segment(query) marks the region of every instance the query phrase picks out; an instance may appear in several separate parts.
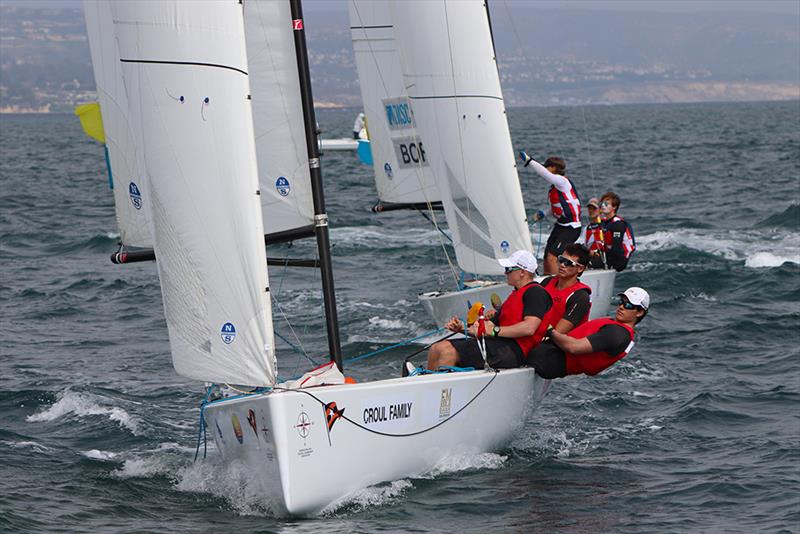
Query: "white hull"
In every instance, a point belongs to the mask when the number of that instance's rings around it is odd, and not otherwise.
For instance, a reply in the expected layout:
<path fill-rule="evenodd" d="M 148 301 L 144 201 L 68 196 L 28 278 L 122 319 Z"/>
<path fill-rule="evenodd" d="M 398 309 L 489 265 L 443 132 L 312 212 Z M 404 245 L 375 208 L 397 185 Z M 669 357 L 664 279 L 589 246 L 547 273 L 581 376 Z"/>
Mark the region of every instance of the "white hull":
<path fill-rule="evenodd" d="M 549 383 L 527 368 L 500 371 L 481 371 L 428 375 L 356 384 L 318 387 L 300 391 L 275 391 L 265 394 L 221 400 L 206 406 L 206 420 L 226 463 L 237 463 L 252 475 L 251 479 L 277 511 L 295 515 L 314 514 L 358 490 L 378 483 L 427 473 L 441 460 L 454 454 L 475 454 L 499 449 L 510 442 L 529 414 L 545 395 Z M 329 431 L 324 404 L 335 402 L 343 417 L 335 419 Z"/>
<path fill-rule="evenodd" d="M 357 150 L 358 146 L 358 140 L 350 138 L 334 138 L 330 139 L 320 139 L 320 150 L 325 151 L 325 150 L 336 151 Z"/>
<path fill-rule="evenodd" d="M 510 285 L 498 283 L 483 283 L 482 285 L 461 291 L 421 293 L 418 297 L 425 308 L 439 326 L 443 325 L 453 316 L 464 317 L 472 304 L 479 301 L 490 307 L 492 293 L 496 293 L 502 301 L 509 295 L 512 289 Z M 592 288 L 592 306 L 590 314 L 590 319 L 607 316 L 613 294 L 616 270 L 587 270 L 581 277 L 581 281 Z M 540 276 L 537 280 L 544 279 Z"/>

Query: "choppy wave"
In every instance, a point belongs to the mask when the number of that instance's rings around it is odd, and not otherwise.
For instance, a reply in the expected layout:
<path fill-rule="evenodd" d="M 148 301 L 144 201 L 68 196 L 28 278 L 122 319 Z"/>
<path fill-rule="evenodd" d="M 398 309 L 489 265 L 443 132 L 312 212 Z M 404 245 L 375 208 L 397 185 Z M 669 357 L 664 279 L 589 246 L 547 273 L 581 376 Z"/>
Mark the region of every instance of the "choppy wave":
<path fill-rule="evenodd" d="M 744 261 L 746 267 L 756 268 L 780 266 L 784 263 L 800 264 L 800 235 L 796 234 L 778 233 L 753 230 L 739 230 L 713 231 L 688 229 L 680 230 L 661 231 L 637 237 L 637 247 L 643 251 L 661 251 L 683 247 L 721 257 L 730 261 Z"/>
<path fill-rule="evenodd" d="M 101 416 L 106 416 L 109 420 L 114 421 L 134 434 L 138 434 L 140 424 L 137 418 L 131 415 L 121 407 L 108 405 L 109 399 L 93 394 L 76 392 L 69 389 L 58 394 L 58 400 L 49 407 L 37 413 L 30 415 L 25 419 L 29 422 L 47 422 L 56 421 L 71 415 L 78 417 Z"/>
<path fill-rule="evenodd" d="M 800 204 L 796 203 L 792 204 L 782 212 L 771 216 L 759 222 L 755 226 L 758 228 L 787 228 L 795 230 L 800 230 Z"/>

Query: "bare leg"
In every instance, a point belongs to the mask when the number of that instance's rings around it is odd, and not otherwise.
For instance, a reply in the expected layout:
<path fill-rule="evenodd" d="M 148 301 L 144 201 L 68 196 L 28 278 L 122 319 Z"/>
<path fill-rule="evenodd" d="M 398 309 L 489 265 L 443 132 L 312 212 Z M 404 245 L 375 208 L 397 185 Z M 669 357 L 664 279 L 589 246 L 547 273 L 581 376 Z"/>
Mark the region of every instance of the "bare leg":
<path fill-rule="evenodd" d="M 436 370 L 441 366 L 455 366 L 458 361 L 458 353 L 450 342 L 445 340 L 435 343 L 431 348 L 429 352 L 427 366 L 427 370 Z"/>
<path fill-rule="evenodd" d="M 550 252 L 546 252 L 544 259 L 544 275 L 558 275 L 558 264 L 557 257 Z"/>

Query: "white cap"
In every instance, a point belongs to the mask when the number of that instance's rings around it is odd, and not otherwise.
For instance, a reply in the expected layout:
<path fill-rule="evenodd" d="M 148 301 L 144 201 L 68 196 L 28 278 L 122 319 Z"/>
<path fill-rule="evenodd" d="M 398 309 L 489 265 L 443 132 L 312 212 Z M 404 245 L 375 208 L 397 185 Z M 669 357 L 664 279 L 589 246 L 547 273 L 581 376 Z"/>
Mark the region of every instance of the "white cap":
<path fill-rule="evenodd" d="M 620 296 L 625 296 L 631 304 L 642 307 L 645 311 L 649 308 L 650 300 L 649 294 L 643 289 L 639 287 L 630 287 L 623 292 L 618 294 Z"/>
<path fill-rule="evenodd" d="M 498 260 L 501 266 L 506 267 L 518 267 L 533 274 L 536 274 L 537 264 L 536 258 L 531 252 L 524 250 L 518 250 L 511 255 L 510 257 Z"/>

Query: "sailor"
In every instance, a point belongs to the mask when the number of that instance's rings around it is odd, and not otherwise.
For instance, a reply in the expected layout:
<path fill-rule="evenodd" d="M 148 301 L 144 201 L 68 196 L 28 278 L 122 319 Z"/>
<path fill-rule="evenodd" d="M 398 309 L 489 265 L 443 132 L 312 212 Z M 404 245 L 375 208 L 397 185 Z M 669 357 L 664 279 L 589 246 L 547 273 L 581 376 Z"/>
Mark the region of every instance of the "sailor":
<path fill-rule="evenodd" d="M 620 197 L 615 193 L 610 191 L 601 196 L 600 209 L 603 220 L 605 255 L 605 262 L 608 267 L 621 271 L 626 268 L 629 260 L 636 247 L 632 226 L 616 214 L 620 206 Z"/>
<path fill-rule="evenodd" d="M 353 130 L 353 139 L 358 140 L 360 137 L 362 131 L 365 127 L 365 114 L 361 111 L 357 116 L 354 123 Z"/>
<path fill-rule="evenodd" d="M 590 255 L 589 268 L 594 269 L 605 269 L 605 250 L 603 228 L 601 214 L 599 210 L 600 201 L 596 198 L 591 198 L 587 204 L 587 208 L 589 217 L 589 223 L 585 230 L 585 245 L 588 250 Z"/>
<path fill-rule="evenodd" d="M 545 333 L 546 325 L 541 321 L 552 305 L 549 295 L 534 279 L 537 263 L 532 253 L 524 250 L 518 250 L 509 257 L 498 261 L 504 267 L 507 283 L 515 288 L 496 313 L 492 308 L 486 315 L 488 320 L 484 322 L 486 334 L 484 338 L 488 364 L 493 368 L 513 368 L 522 365 L 524 356 Z M 428 370 L 437 370 L 442 366 L 454 366 L 484 368 L 484 361 L 478 342 L 474 337 L 478 334 L 479 322 L 475 321 L 468 329 L 469 338 L 440 341 L 434 344 L 429 351 L 427 366 Z M 457 317 L 453 317 L 444 327 L 454 332 L 464 332 L 464 323 Z"/>
<path fill-rule="evenodd" d="M 554 329 L 548 332 L 549 338 L 534 348 L 528 356 L 527 363 L 543 378 L 550 379 L 579 374 L 596 375 L 627 355 L 633 348 L 634 328 L 647 314 L 649 306 L 649 294 L 640 287 L 632 287 L 619 294 L 620 299 L 614 319 L 602 318 L 591 320 L 577 327 L 568 334 L 563 334 Z"/>
<path fill-rule="evenodd" d="M 579 280 L 580 275 L 586 270 L 589 259 L 589 253 L 583 245 L 577 243 L 573 243 L 566 246 L 563 252 L 557 259 L 559 264 L 557 276 L 544 279 L 541 284 L 550 296 L 553 304 L 551 308 L 544 317 L 544 322 L 562 333 L 567 333 L 588 320 L 591 304 L 591 288 Z"/>
<path fill-rule="evenodd" d="M 552 156 L 547 158 L 543 165 L 534 160 L 522 150 L 519 155 L 524 167 L 532 167 L 536 173 L 550 183 L 548 197 L 552 214 L 556 220 L 545 247 L 544 266 L 544 274 L 556 275 L 558 268 L 557 258 L 563 251 L 565 246 L 575 242 L 581 234 L 581 204 L 576 190 L 571 180 L 564 175 L 566 164 L 562 158 Z"/>

